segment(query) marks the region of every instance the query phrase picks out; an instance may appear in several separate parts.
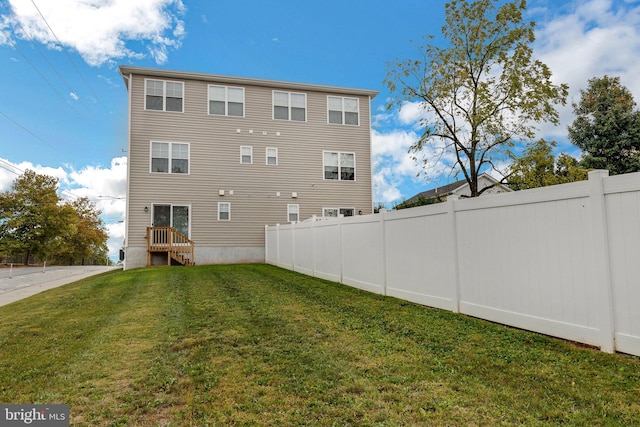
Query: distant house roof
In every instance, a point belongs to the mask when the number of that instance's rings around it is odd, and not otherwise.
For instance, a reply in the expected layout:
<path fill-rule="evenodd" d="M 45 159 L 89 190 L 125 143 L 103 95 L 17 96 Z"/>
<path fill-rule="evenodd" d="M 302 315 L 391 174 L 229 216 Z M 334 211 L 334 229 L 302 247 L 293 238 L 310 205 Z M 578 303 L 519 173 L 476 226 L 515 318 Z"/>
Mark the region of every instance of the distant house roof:
<path fill-rule="evenodd" d="M 463 196 L 468 196 L 470 192 L 469 189 L 469 185 L 466 179 L 464 179 L 435 188 L 421 192 L 408 199 L 401 203 L 401 205 L 410 205 L 416 202 L 420 199 L 428 200 L 437 197 L 446 197 L 452 194 L 455 194 Z M 479 182 L 479 188 L 481 189 L 491 185 L 495 186 L 491 189 L 487 190 L 487 194 L 493 194 L 503 192 L 509 192 L 514 191 L 486 173 L 484 173 L 478 176 Z"/>

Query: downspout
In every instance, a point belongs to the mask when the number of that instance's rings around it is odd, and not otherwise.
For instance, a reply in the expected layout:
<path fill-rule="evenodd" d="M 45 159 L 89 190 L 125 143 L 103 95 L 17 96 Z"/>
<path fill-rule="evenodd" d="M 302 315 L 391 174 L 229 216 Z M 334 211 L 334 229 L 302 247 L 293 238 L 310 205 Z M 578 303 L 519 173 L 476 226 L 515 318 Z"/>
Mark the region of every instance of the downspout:
<path fill-rule="evenodd" d="M 370 160 L 369 164 L 370 166 L 371 198 L 371 213 L 373 214 L 375 211 L 375 203 L 374 196 L 375 198 L 374 187 L 374 172 L 373 167 L 374 161 L 373 157 L 372 136 L 372 122 L 371 105 L 372 99 L 371 95 L 368 96 L 369 102 L 369 140 Z"/>
<path fill-rule="evenodd" d="M 125 210 L 125 234 L 124 245 L 123 245 L 125 253 L 123 264 L 123 269 L 127 270 L 127 250 L 129 241 L 130 229 L 130 222 L 129 218 L 130 208 L 130 184 L 131 166 L 129 153 L 131 153 L 131 124 L 132 92 L 133 76 L 132 74 L 126 75 L 119 71 L 120 74 L 127 83 L 128 97 L 128 122 L 127 139 L 127 168 Z"/>

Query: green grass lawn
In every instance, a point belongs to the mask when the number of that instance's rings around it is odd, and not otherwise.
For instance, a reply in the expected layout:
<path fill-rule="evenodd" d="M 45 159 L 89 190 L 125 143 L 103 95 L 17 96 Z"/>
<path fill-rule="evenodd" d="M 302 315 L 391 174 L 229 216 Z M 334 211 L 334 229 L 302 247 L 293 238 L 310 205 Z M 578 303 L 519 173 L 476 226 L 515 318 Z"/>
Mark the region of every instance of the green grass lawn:
<path fill-rule="evenodd" d="M 0 403 L 42 404 L 69 403 L 73 425 L 514 425 L 640 425 L 640 358 L 619 354 L 613 355 L 536 334 L 364 292 L 265 265 L 240 265 L 232 266 L 169 267 L 106 273 L 0 308 Z"/>

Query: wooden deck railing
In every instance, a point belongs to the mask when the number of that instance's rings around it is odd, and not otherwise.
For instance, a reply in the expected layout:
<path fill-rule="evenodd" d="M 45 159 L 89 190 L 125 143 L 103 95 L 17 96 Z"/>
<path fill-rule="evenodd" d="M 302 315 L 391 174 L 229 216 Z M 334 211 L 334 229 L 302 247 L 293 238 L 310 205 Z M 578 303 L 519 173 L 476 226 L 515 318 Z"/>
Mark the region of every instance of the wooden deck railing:
<path fill-rule="evenodd" d="M 147 262 L 147 266 L 151 266 L 152 253 L 167 253 L 167 265 L 171 265 L 171 261 L 174 260 L 183 265 L 194 265 L 194 242 L 183 234 L 171 227 L 147 227 L 147 251 L 148 257 Z"/>

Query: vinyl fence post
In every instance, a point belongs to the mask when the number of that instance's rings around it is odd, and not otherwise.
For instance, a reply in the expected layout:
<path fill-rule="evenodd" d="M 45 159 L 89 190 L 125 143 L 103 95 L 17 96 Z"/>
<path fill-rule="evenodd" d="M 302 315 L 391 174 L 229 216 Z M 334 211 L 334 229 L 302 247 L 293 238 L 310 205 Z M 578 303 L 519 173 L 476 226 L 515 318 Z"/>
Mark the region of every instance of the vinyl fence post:
<path fill-rule="evenodd" d="M 316 277 L 316 257 L 317 259 L 316 252 L 316 226 L 318 219 L 316 215 L 312 215 L 311 232 L 311 239 L 312 249 L 311 247 L 312 255 L 312 266 L 311 264 L 312 272 L 312 277 Z"/>
<path fill-rule="evenodd" d="M 265 263 L 268 264 L 269 264 L 269 226 L 267 225 L 265 225 Z"/>
<path fill-rule="evenodd" d="M 282 267 L 281 261 L 280 248 L 280 244 L 281 234 L 280 225 L 279 223 L 275 225 L 276 231 L 275 233 L 276 237 L 276 252 L 275 256 L 276 260 L 276 264 L 278 267 Z"/>
<path fill-rule="evenodd" d="M 382 277 L 383 295 L 387 297 L 387 286 L 388 280 L 387 269 L 387 260 L 388 248 L 386 242 L 386 225 L 387 215 L 386 211 L 378 213 L 381 230 L 382 242 L 381 248 L 382 254 Z"/>
<path fill-rule="evenodd" d="M 456 195 L 451 195 L 447 197 L 449 221 L 452 245 L 452 252 L 451 257 L 453 265 L 453 278 L 454 282 L 453 284 L 454 288 L 452 294 L 452 298 L 454 298 L 454 302 L 453 311 L 456 313 L 460 313 L 460 301 L 461 297 L 460 292 L 459 269 L 458 246 L 457 232 L 456 211 L 455 206 L 456 202 L 460 197 Z"/>
<path fill-rule="evenodd" d="M 343 221 L 344 215 L 340 214 L 338 216 L 339 231 L 339 235 L 340 245 L 339 244 L 340 252 L 340 283 L 344 284 L 344 263 L 345 265 L 344 256 L 344 240 L 343 225 Z"/>
<path fill-rule="evenodd" d="M 597 295 L 596 299 L 598 320 L 600 335 L 601 350 L 610 353 L 615 352 L 615 332 L 610 259 L 607 218 L 603 180 L 610 174 L 607 170 L 595 170 L 588 173 L 592 225 L 595 275 Z"/>

